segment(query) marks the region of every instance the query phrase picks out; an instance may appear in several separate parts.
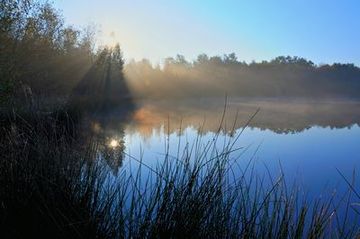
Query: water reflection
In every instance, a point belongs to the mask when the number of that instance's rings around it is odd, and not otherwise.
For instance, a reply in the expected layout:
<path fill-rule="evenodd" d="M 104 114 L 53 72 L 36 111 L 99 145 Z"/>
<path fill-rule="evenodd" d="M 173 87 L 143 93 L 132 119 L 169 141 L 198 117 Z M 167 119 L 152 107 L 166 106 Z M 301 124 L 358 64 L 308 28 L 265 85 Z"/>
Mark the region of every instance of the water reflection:
<path fill-rule="evenodd" d="M 201 99 L 196 101 L 192 100 L 182 101 L 137 101 L 137 107 L 130 113 L 124 114 L 120 111 L 115 110 L 107 115 L 100 115 L 87 118 L 87 126 L 85 131 L 91 139 L 97 143 L 98 154 L 106 163 L 113 173 L 111 180 L 116 179 L 120 170 L 136 174 L 141 169 L 141 181 L 145 182 L 151 175 L 149 168 L 157 168 L 165 158 L 164 153 L 168 150 L 171 159 L 176 158 L 181 158 L 182 153 L 196 145 L 205 145 L 217 138 L 216 147 L 220 153 L 225 141 L 235 140 L 241 131 L 241 136 L 233 147 L 240 150 L 233 153 L 232 159 L 234 163 L 230 173 L 234 175 L 242 175 L 243 169 L 254 162 L 254 170 L 259 175 L 271 175 L 275 177 L 279 175 L 279 166 L 285 175 L 285 179 L 288 184 L 298 183 L 310 199 L 317 199 L 320 192 L 325 192 L 324 197 L 337 189 L 337 197 L 341 197 L 348 191 L 348 186 L 339 175 L 335 169 L 339 169 L 347 178 L 352 178 L 353 170 L 359 169 L 360 155 L 359 140 L 360 136 L 360 126 L 354 126 L 360 124 L 360 102 L 345 100 L 327 100 L 321 101 L 258 99 L 254 100 L 238 99 L 229 99 L 224 112 L 224 99 Z M 259 107 L 259 112 L 250 122 L 248 126 L 242 133 L 242 129 Z M 140 167 L 139 162 L 133 159 L 140 159 L 145 166 Z M 223 132 L 216 137 L 218 131 Z"/>
<path fill-rule="evenodd" d="M 113 139 L 111 139 L 109 143 L 109 145 L 112 149 L 116 149 L 119 145 L 119 140 Z"/>
<path fill-rule="evenodd" d="M 108 114 L 89 117 L 87 121 L 89 126 L 84 130 L 88 133 L 87 137 L 97 142 L 99 153 L 107 162 L 112 171 L 116 175 L 124 160 L 124 152 L 128 146 L 139 148 L 141 144 L 148 142 L 151 151 L 156 150 L 163 153 L 163 149 L 153 145 L 159 140 L 169 134 L 183 135 L 186 129 L 193 129 L 188 139 L 190 143 L 198 135 L 206 135 L 220 131 L 225 135 L 231 136 L 241 128 L 247 125 L 257 130 L 251 132 L 268 131 L 266 138 L 274 142 L 278 139 L 273 135 L 280 134 L 297 134 L 313 127 L 333 129 L 349 127 L 360 124 L 360 102 L 348 100 L 330 100 L 316 101 L 296 99 L 276 99 L 229 99 L 224 105 L 224 99 L 215 98 L 207 99 L 203 98 L 198 100 L 168 101 L 138 101 L 137 106 L 133 112 L 116 110 Z M 132 143 L 126 142 L 125 138 L 130 135 L 140 135 L 139 139 Z M 259 107 L 261 109 L 249 123 L 249 118 L 256 112 Z M 286 141 L 281 145 L 287 145 Z"/>
<path fill-rule="evenodd" d="M 257 175 L 278 175 L 281 168 L 289 185 L 297 181 L 305 188 L 310 198 L 318 196 L 320 192 L 337 188 L 340 196 L 349 189 L 335 169 L 339 169 L 347 178 L 352 178 L 354 170 L 358 170 L 360 166 L 360 126 L 360 102 L 345 100 L 325 100 L 321 101 L 301 100 L 285 100 L 263 99 L 252 100 L 240 99 L 230 99 L 226 105 L 225 116 L 222 117 L 224 110 L 224 99 L 203 99 L 196 101 L 169 102 L 161 101 L 139 103 L 130 121 L 126 123 L 125 134 L 126 149 L 136 158 L 142 157 L 145 163 L 151 167 L 156 167 L 164 157 L 164 150 L 168 150 L 171 156 L 176 157 L 187 149 L 192 149 L 194 145 L 208 145 L 215 137 L 219 153 L 227 141 L 235 140 L 234 149 L 242 149 L 235 152 L 232 157 L 237 160 L 236 165 L 240 170 L 232 169 L 234 175 L 241 175 L 241 170 L 247 167 L 248 162 L 254 162 Z M 249 122 L 249 127 L 242 131 L 251 116 L 259 109 L 259 113 Z M 222 121 L 221 133 L 216 136 Z M 127 166 L 127 159 L 125 159 L 123 167 Z M 169 144 L 168 148 L 163 146 Z"/>
<path fill-rule="evenodd" d="M 145 137 L 149 137 L 154 130 L 159 131 L 163 125 L 166 131 L 171 133 L 176 132 L 180 133 L 180 127 L 184 129 L 190 126 L 198 128 L 198 133 L 217 132 L 219 129 L 220 122 L 222 122 L 221 130 L 225 133 L 230 133 L 234 130 L 245 126 L 248 122 L 248 120 L 256 111 L 259 107 L 260 110 L 254 119 L 249 122 L 249 127 L 262 129 L 263 130 L 268 129 L 277 133 L 294 133 L 301 132 L 314 126 L 337 128 L 349 127 L 360 122 L 360 101 L 326 99 L 322 101 L 298 99 L 249 99 L 233 98 L 228 100 L 225 107 L 224 99 L 214 98 L 204 98 L 199 100 L 167 101 L 142 101 L 136 102 L 138 106 L 127 126 L 130 133 L 139 133 Z M 226 106 L 225 118 L 223 119 L 223 111 Z"/>
<path fill-rule="evenodd" d="M 123 164 L 124 156 L 125 145 L 123 140 L 117 141 L 119 140 L 113 140 L 107 145 L 103 145 L 103 147 L 99 146 L 99 152 L 101 155 L 106 161 L 108 165 L 111 169 L 114 175 L 117 175 L 119 168 L 121 168 L 122 164 Z"/>
<path fill-rule="evenodd" d="M 124 125 L 128 118 L 131 112 L 125 112 L 128 114 L 119 114 L 119 112 L 113 112 L 112 114 L 100 115 L 88 115 L 85 119 L 82 130 L 83 134 L 82 136 L 85 141 L 95 143 L 98 155 L 104 159 L 114 175 L 118 175 L 117 174 L 123 163 L 124 157 L 125 145 L 124 138 L 125 134 L 124 129 Z"/>

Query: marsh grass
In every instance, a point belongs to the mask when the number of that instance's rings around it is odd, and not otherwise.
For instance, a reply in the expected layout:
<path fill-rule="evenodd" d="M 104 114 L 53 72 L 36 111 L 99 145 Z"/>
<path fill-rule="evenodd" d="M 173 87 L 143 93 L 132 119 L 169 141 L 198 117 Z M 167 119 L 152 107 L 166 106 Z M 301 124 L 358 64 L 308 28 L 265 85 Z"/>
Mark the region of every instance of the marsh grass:
<path fill-rule="evenodd" d="M 0 228 L 3 238 L 27 238 L 31 237 L 62 238 L 307 238 L 354 238 L 359 227 L 345 225 L 343 220 L 335 220 L 339 204 L 349 207 L 349 202 L 343 199 L 337 202 L 332 195 L 326 199 L 308 200 L 297 185 L 286 185 L 283 173 L 276 175 L 257 175 L 253 160 L 241 168 L 237 162 L 239 149 L 234 148 L 234 142 L 241 136 L 242 130 L 219 147 L 216 143 L 221 132 L 221 126 L 211 142 L 202 143 L 200 135 L 194 142 L 187 142 L 183 148 L 179 144 L 176 156 L 171 155 L 169 148 L 170 141 L 166 142 L 164 157 L 156 166 L 147 165 L 142 158 L 126 156 L 132 168 L 124 167 L 115 176 L 99 152 L 96 140 L 82 141 L 77 131 L 76 121 L 70 113 L 53 114 L 46 117 L 35 112 L 25 116 L 14 113 L 5 120 L 6 124 L 1 128 L 0 195 Z M 235 173 L 235 167 L 240 170 L 240 174 Z"/>

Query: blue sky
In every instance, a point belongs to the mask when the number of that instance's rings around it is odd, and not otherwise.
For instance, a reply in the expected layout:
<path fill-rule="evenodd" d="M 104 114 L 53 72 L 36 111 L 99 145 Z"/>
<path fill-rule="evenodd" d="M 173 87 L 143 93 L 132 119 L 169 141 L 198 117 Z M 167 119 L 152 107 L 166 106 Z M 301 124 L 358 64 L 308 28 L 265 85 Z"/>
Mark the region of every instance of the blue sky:
<path fill-rule="evenodd" d="M 138 60 L 148 58 L 154 63 L 161 63 L 165 57 L 182 54 L 189 60 L 195 59 L 198 54 L 203 53 L 210 55 L 221 55 L 225 53 L 235 52 L 240 60 L 251 61 L 269 60 L 279 55 L 291 55 L 302 56 L 319 64 L 337 62 L 354 63 L 360 67 L 360 0 L 258 0 L 209 0 L 205 1 L 187 0 L 153 0 L 56 0 L 54 5 L 61 10 L 68 24 L 79 26 L 94 24 L 98 26 L 101 31 L 99 35 L 100 43 L 111 44 L 116 41 L 120 43 L 127 59 L 134 58 Z"/>

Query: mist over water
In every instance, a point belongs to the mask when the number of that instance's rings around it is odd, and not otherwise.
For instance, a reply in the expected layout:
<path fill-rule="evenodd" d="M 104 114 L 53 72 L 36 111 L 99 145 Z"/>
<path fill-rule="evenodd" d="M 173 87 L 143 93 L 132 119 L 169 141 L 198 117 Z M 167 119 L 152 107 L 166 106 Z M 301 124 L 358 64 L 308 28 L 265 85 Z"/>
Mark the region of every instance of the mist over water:
<path fill-rule="evenodd" d="M 168 127 L 171 133 L 178 130 L 181 125 L 184 129 L 189 126 L 201 129 L 202 133 L 207 132 L 217 132 L 219 129 L 224 132 L 228 133 L 235 129 L 243 127 L 248 123 L 247 127 L 266 130 L 267 129 L 276 133 L 294 133 L 301 132 L 313 126 L 335 128 L 344 128 L 360 124 L 360 102 L 355 100 L 321 99 L 316 100 L 296 98 L 243 98 L 239 97 L 219 98 L 214 97 L 212 98 L 206 98 L 174 100 L 136 100 L 136 109 L 132 114 L 132 118 L 129 124 L 136 131 L 146 128 L 151 129 L 158 129 L 162 126 Z M 259 110 L 255 117 L 248 122 L 248 119 Z M 220 128 L 221 121 L 223 124 Z"/>
<path fill-rule="evenodd" d="M 147 59 L 137 61 L 123 58 L 123 46 L 116 42 L 117 33 L 111 32 L 111 41 L 99 46 L 96 39 L 97 29 L 90 27 L 80 28 L 65 24 L 62 13 L 47 1 L 3 0 L 0 4 L 0 172 L 0 231 L 4 231 L 5 238 L 21 238 L 41 234 L 45 238 L 109 238 L 191 238 L 304 238 L 333 237 L 346 238 L 359 233 L 357 213 L 360 217 L 357 172 L 360 166 L 360 68 L 353 63 L 333 63 L 317 64 L 300 56 L 279 56 L 269 60 L 246 62 L 234 53 L 212 56 L 201 54 L 191 62 L 182 55 L 165 58 L 163 64 L 155 65 Z M 155 47 L 166 47 L 157 42 Z M 214 52 L 225 48 L 225 43 Z"/>
<path fill-rule="evenodd" d="M 359 167 L 360 152 L 358 142 L 360 135 L 360 102 L 347 100 L 307 100 L 303 99 L 235 98 L 203 98 L 196 100 L 137 100 L 135 109 L 127 119 L 120 119 L 113 115 L 104 125 L 94 119 L 93 123 L 97 131 L 106 136 L 104 141 L 107 145 L 111 144 L 112 139 L 121 139 L 126 154 L 142 160 L 148 165 L 155 166 L 162 161 L 166 143 L 169 143 L 171 153 L 174 157 L 185 149 L 188 144 L 193 145 L 200 137 L 204 145 L 211 140 L 220 132 L 218 143 L 219 148 L 228 140 L 236 140 L 234 148 L 242 148 L 238 153 L 240 163 L 244 165 L 254 158 L 260 174 L 266 173 L 264 166 L 271 168 L 274 174 L 278 173 L 281 167 L 285 174 L 291 181 L 300 179 L 305 188 L 316 191 L 327 187 L 332 188 L 340 186 L 340 191 L 346 190 L 347 185 L 342 182 L 335 168 L 341 169 L 344 174 L 351 177 L 353 170 Z M 124 157 L 124 166 L 132 158 Z M 321 174 L 317 171 L 321 168 Z"/>

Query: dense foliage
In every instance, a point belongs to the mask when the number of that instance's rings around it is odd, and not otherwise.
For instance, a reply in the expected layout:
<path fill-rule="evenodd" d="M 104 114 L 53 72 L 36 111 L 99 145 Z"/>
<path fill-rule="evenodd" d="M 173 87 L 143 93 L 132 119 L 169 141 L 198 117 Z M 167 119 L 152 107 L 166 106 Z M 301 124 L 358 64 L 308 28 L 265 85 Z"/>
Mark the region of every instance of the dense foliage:
<path fill-rule="evenodd" d="M 82 29 L 78 29 L 72 26 L 66 26 L 60 13 L 49 3 L 41 3 L 30 0 L 1 0 L 0 6 L 0 24 L 1 28 L 0 37 L 0 74 L 1 102 L 7 101 L 13 104 L 17 101 L 26 102 L 45 97 L 47 103 L 62 100 L 73 94 L 74 89 L 79 93 L 79 87 L 94 90 L 86 93 L 95 95 L 105 87 L 103 82 L 111 83 L 115 81 L 121 82 L 123 79 L 122 74 L 123 60 L 119 44 L 112 48 L 99 46 L 95 47 L 95 29 L 90 26 Z M 120 91 L 121 86 L 126 87 L 122 83 L 110 85 L 118 85 L 114 88 Z M 105 75 L 112 81 L 105 80 Z M 99 90 L 98 81 L 102 84 Z"/>

